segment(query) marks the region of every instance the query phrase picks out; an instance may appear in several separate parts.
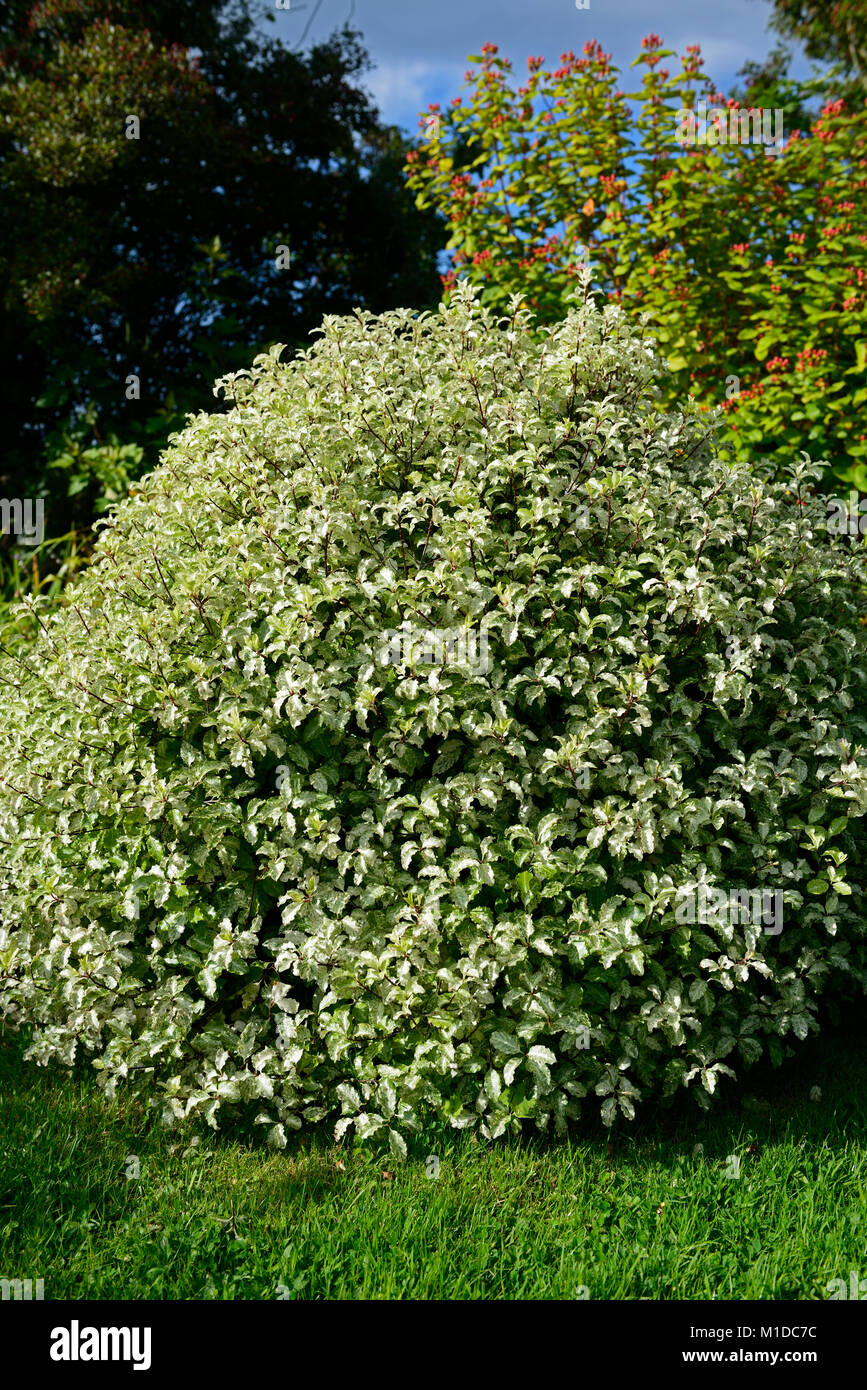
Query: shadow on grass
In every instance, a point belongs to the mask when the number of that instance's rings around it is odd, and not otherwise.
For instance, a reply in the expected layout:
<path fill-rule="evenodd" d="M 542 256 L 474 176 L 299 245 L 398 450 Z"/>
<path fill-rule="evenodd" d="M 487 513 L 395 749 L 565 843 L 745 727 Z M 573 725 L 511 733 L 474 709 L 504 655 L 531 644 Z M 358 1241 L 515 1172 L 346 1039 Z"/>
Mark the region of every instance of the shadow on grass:
<path fill-rule="evenodd" d="M 685 1092 L 667 1107 L 645 1101 L 636 1120 L 603 1130 L 594 1106 L 564 1141 L 529 1130 L 488 1143 L 438 1122 L 410 1141 L 408 1163 L 397 1165 L 382 1142 L 335 1144 L 330 1125 L 296 1132 L 281 1153 L 265 1147 L 261 1127 L 229 1125 L 218 1133 L 161 1126 L 157 1114 L 129 1095 L 107 1102 L 87 1066 L 39 1068 L 22 1060 L 25 1040 L 0 1033 L 0 1271 L 49 1276 L 55 1297 L 241 1298 L 296 1297 L 307 1298 L 574 1297 L 573 1288 L 592 1283 L 593 1298 L 824 1297 L 828 1279 L 847 1276 L 861 1256 L 867 1163 L 867 1023 L 854 1008 L 821 1036 L 804 1043 L 777 1069 L 763 1062 L 724 1086 L 707 1113 Z M 747 1182 L 728 1182 L 726 1167 L 736 1160 Z M 433 1155 L 442 1169 L 437 1183 L 425 1169 Z"/>
<path fill-rule="evenodd" d="M 239 1117 L 215 1133 L 202 1125 L 166 1129 L 142 1100 L 120 1092 L 115 1102 L 104 1099 L 88 1062 L 79 1062 L 71 1069 L 58 1066 L 40 1067 L 22 1060 L 28 1037 L 0 1029 L 0 1143 L 7 1171 L 6 1184 L 0 1176 L 0 1209 L 10 1178 L 27 1186 L 25 1155 L 37 1145 L 55 1154 L 57 1166 L 66 1170 L 73 1155 L 79 1171 L 92 1173 L 101 1192 L 107 1164 L 115 1174 L 131 1158 L 152 1157 L 169 1166 L 202 1145 L 215 1154 L 242 1146 L 261 1160 L 270 1158 L 261 1180 L 278 1188 L 301 1186 L 311 1200 L 330 1191 L 335 1151 L 346 1146 L 361 1164 L 380 1165 L 389 1161 L 388 1145 L 379 1138 L 337 1146 L 329 1123 L 289 1133 L 287 1148 L 277 1154 L 264 1144 L 264 1128 Z M 591 1095 L 585 1103 L 586 1114 L 569 1132 L 568 1141 L 605 1156 L 609 1162 L 636 1158 L 678 1161 L 700 1143 L 708 1158 L 731 1152 L 741 1141 L 760 1145 L 801 1138 L 815 1145 L 835 1146 L 854 1141 L 867 1144 L 867 1018 L 862 1005 L 850 1004 L 823 1022 L 822 1033 L 790 1048 L 791 1054 L 776 1068 L 766 1057 L 750 1068 L 733 1064 L 738 1080 L 725 1079 L 707 1111 L 700 1107 L 693 1092 L 679 1092 L 672 1100 L 640 1102 L 634 1122 L 619 1118 L 611 1130 L 603 1130 Z M 409 1158 L 423 1163 L 428 1154 L 454 1153 L 458 1134 L 446 1121 L 432 1122 L 409 1140 Z M 543 1154 L 563 1145 L 561 1137 L 539 1133 L 528 1123 L 521 1133 L 481 1142 L 482 1146 Z"/>

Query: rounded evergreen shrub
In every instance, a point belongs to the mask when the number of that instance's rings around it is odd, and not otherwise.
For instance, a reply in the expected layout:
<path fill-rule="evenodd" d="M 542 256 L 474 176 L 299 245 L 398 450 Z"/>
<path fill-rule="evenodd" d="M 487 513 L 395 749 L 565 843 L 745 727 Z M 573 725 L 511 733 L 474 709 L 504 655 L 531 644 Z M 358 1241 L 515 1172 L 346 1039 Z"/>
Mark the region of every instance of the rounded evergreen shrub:
<path fill-rule="evenodd" d="M 692 1087 L 705 1103 L 719 1081 L 767 1052 L 776 1058 L 815 1027 L 819 995 L 867 987 L 864 922 L 865 676 L 858 568 L 849 540 L 830 535 L 808 462 L 796 464 L 786 485 L 765 483 L 716 457 L 706 416 L 659 411 L 653 352 L 617 309 L 576 301 L 562 324 L 540 333 L 517 303 L 498 321 L 465 288 L 439 313 L 328 318 L 314 347 L 287 365 L 276 348 L 218 386 L 235 401 L 229 413 L 193 418 L 140 489 L 108 519 L 92 562 L 53 615 L 33 603 L 34 643 L 0 661 L 5 707 L 0 733 L 0 1008 L 14 1024 L 30 1024 L 35 1061 L 91 1056 L 109 1092 L 128 1077 L 159 1096 L 167 1120 L 199 1115 L 214 1125 L 243 1106 L 280 1146 L 287 1128 L 326 1118 L 364 1135 L 386 1126 L 395 1154 L 431 1112 L 494 1136 L 526 1119 L 561 1129 L 586 1105 L 632 1117 L 637 1099 Z"/>

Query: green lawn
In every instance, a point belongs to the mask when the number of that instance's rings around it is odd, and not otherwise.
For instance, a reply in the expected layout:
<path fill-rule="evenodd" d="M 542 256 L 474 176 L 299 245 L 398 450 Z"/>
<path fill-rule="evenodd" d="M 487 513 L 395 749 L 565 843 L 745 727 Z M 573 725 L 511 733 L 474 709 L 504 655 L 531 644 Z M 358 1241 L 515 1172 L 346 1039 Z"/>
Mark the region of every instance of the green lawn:
<path fill-rule="evenodd" d="M 849 1023 L 836 1036 L 810 1042 L 779 1071 L 755 1070 L 742 1100 L 734 1090 L 708 1118 L 690 1100 L 608 1136 L 589 1127 L 566 1144 L 530 1138 L 486 1144 L 449 1131 L 426 1136 L 403 1167 L 367 1147 L 336 1147 L 328 1133 L 305 1135 L 280 1155 L 228 1137 L 205 1136 L 197 1147 L 160 1127 L 134 1102 L 105 1103 L 88 1075 L 48 1072 L 22 1063 L 14 1038 L 0 1038 L 0 1276 L 45 1279 L 45 1298 L 340 1299 L 375 1298 L 826 1299 L 829 1279 L 867 1276 L 867 1027 Z M 425 1158 L 438 1157 L 440 1174 L 429 1178 Z"/>

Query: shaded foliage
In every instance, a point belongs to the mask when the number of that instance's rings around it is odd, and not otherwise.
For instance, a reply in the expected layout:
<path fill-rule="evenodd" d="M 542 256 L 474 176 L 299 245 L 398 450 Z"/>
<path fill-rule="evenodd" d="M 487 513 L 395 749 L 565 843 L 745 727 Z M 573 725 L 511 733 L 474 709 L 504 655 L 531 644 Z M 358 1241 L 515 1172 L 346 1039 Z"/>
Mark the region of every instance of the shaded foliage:
<path fill-rule="evenodd" d="M 0 29 L 0 293 L 2 300 L 0 399 L 10 441 L 0 482 L 3 495 L 49 494 L 51 535 L 90 520 L 93 510 L 119 497 L 190 409 L 213 408 L 212 381 L 274 340 L 301 346 L 324 314 L 364 305 L 376 311 L 401 303 L 433 304 L 439 295 L 434 265 L 440 238 L 437 220 L 416 210 L 402 180 L 405 144 L 397 129 L 382 125 L 360 82 L 368 62 L 356 35 L 345 30 L 301 57 L 256 31 L 254 6 L 195 0 L 50 0 L 34 5 L 15 0 Z M 277 267 L 277 246 L 290 249 Z"/>

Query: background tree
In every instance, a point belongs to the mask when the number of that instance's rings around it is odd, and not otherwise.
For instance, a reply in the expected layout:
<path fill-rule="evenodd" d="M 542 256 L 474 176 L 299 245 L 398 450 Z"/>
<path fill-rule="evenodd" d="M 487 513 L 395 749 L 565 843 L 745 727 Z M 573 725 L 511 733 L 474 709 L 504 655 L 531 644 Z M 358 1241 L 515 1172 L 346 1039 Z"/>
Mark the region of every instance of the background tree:
<path fill-rule="evenodd" d="M 837 3 L 809 3 L 805 0 L 772 0 L 771 25 L 783 38 L 800 42 L 809 57 L 833 65 L 821 75 L 824 96 L 843 98 L 856 107 L 865 95 L 867 38 L 867 8 L 862 1 Z M 789 74 L 795 54 L 790 43 L 777 43 L 764 60 L 747 62 L 737 75 L 743 80 L 731 93 L 741 104 L 784 109 L 787 129 L 808 129 L 818 114 L 818 107 L 806 107 L 799 98 L 800 85 Z"/>
<path fill-rule="evenodd" d="M 867 7 L 862 0 L 771 0 L 773 13 L 770 24 L 782 35 L 802 42 L 809 57 L 841 65 L 842 69 L 857 78 L 863 87 L 867 82 Z"/>
<path fill-rule="evenodd" d="M 794 54 L 785 44 L 777 44 L 763 61 L 747 61 L 737 75 L 742 81 L 732 89 L 730 95 L 741 108 L 781 109 L 784 113 L 784 125 L 787 132 L 793 130 L 808 131 L 817 117 L 821 103 L 818 99 L 811 102 L 806 99 L 803 85 L 791 77 L 790 72 Z"/>
<path fill-rule="evenodd" d="M 433 135 L 408 155 L 408 180 L 423 207 L 436 207 L 446 216 L 453 266 L 444 280 L 448 292 L 459 278 L 471 278 L 501 313 L 518 292 L 544 323 L 562 319 L 574 292 L 579 259 L 589 258 L 595 290 L 633 315 L 645 313 L 648 331 L 661 344 L 669 370 L 659 389 L 669 406 L 691 395 L 704 407 L 725 408 L 732 451 L 770 470 L 786 467 L 803 450 L 829 463 L 828 486 L 867 490 L 867 388 L 867 106 L 827 100 L 807 132 L 786 131 L 786 143 L 766 149 L 750 129 L 744 144 L 736 127 L 734 143 L 681 143 L 682 112 L 703 100 L 726 116 L 738 103 L 716 91 L 704 73 L 697 44 L 679 56 L 649 34 L 634 65 L 643 76 L 631 94 L 609 56 L 593 41 L 546 72 L 543 57 L 530 57 L 526 82 L 515 84 L 510 63 L 491 43 L 470 59 L 466 96 L 456 97 Z M 808 108 L 822 93 L 820 80 L 801 86 L 795 99 Z"/>
<path fill-rule="evenodd" d="M 356 34 L 346 29 L 302 56 L 256 30 L 263 11 L 247 0 L 12 0 L 0 25 L 0 275 L 2 302 L 0 400 L 8 439 L 0 495 L 49 496 L 51 535 L 90 520 L 94 509 L 124 492 L 130 475 L 156 461 L 158 448 L 190 409 L 214 408 L 213 377 L 249 364 L 255 352 L 275 341 L 304 346 L 325 314 L 347 312 L 358 303 L 376 312 L 401 304 L 434 305 L 440 296 L 435 260 L 442 239 L 437 218 L 415 208 L 401 178 L 406 145 L 397 128 L 385 126 L 358 81 L 369 63 Z"/>

